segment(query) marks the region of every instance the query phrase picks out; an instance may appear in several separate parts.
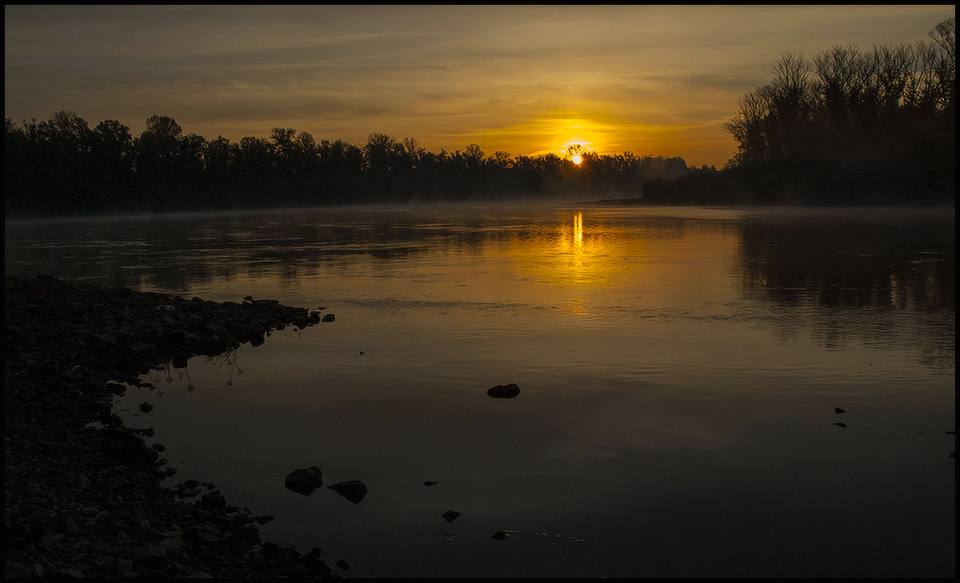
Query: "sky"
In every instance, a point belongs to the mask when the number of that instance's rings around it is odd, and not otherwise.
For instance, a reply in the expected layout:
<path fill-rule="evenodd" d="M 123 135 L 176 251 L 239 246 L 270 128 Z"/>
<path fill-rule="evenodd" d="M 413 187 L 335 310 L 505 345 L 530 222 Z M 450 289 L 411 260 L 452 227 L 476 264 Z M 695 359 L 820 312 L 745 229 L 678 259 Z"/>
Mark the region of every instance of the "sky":
<path fill-rule="evenodd" d="M 836 45 L 853 45 L 869 50 L 875 45 L 919 42 L 942 20 L 955 16 L 955 6 L 620 6 L 30 6 L 5 6 L 5 116 L 16 122 L 50 119 L 58 110 L 73 110 L 92 126 L 105 119 L 117 119 L 139 135 L 149 115 L 173 116 L 186 133 L 237 141 L 246 136 L 266 137 L 277 127 L 309 132 L 319 141 L 341 139 L 361 146 L 372 133 L 415 138 L 430 152 L 463 150 L 474 142 L 489 156 L 500 150 L 514 156 L 562 152 L 575 143 L 602 154 L 682 156 L 690 165 L 722 165 L 736 153 L 736 144 L 722 125 L 736 114 L 739 97 L 771 81 L 771 66 L 786 51 L 811 57 Z"/>

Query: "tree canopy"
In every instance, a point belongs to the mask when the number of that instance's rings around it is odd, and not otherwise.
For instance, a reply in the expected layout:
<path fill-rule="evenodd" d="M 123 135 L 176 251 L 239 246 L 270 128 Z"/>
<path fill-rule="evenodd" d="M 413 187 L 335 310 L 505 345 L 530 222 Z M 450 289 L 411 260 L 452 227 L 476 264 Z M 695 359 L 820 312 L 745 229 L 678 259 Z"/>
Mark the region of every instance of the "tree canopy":
<path fill-rule="evenodd" d="M 681 157 L 606 155 L 582 151 L 583 161 L 579 166 L 558 155 L 515 156 L 499 151 L 488 157 L 478 144 L 470 144 L 462 151 L 430 153 L 414 138 L 396 139 L 383 133 L 372 133 L 363 145 L 316 139 L 310 134 L 290 128 L 274 128 L 269 137 L 245 137 L 235 143 L 221 136 L 211 140 L 195 134 L 185 134 L 173 117 L 156 115 L 147 118 L 144 131 L 135 136 L 117 120 L 103 120 L 93 129 L 73 111 L 59 111 L 48 121 L 30 120 L 19 127 L 9 118 L 5 120 L 5 151 L 6 171 L 5 210 L 8 215 L 50 215 L 142 211 L 172 211 L 422 201 L 529 198 L 641 196 L 643 184 L 653 177 L 673 178 L 692 171 Z"/>

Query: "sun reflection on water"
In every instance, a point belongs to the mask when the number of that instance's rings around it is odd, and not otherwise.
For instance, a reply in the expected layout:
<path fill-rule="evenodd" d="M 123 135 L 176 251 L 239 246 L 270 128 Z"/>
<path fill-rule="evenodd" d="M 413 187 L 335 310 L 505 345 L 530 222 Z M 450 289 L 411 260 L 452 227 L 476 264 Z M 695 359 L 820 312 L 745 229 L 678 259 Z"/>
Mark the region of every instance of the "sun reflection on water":
<path fill-rule="evenodd" d="M 583 240 L 583 218 L 582 213 L 577 213 L 574 217 L 574 228 L 573 228 L 575 248 L 579 256 L 582 252 Z"/>
<path fill-rule="evenodd" d="M 523 278 L 552 286 L 594 286 L 609 282 L 610 278 L 627 270 L 635 264 L 629 260 L 642 251 L 632 246 L 643 245 L 638 239 L 629 240 L 619 237 L 609 226 L 591 225 L 585 218 L 583 212 L 575 212 L 570 219 L 561 221 L 556 230 L 543 232 L 531 237 L 522 237 L 513 241 L 508 253 L 514 260 L 517 268 Z"/>

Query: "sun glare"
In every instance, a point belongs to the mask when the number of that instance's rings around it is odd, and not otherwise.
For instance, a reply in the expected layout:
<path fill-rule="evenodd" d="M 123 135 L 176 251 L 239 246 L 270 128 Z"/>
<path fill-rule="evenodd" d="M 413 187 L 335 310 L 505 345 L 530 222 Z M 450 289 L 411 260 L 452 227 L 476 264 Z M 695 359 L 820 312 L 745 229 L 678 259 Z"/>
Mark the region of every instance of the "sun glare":
<path fill-rule="evenodd" d="M 575 154 L 571 159 L 574 164 L 579 165 L 582 163 L 582 158 L 579 154 Z"/>

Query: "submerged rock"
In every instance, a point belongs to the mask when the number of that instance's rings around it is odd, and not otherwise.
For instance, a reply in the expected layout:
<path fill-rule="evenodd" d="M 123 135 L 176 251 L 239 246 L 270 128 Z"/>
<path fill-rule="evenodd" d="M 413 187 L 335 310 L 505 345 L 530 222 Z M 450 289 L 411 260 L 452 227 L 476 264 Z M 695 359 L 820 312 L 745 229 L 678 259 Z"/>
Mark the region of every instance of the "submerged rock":
<path fill-rule="evenodd" d="M 317 466 L 295 470 L 288 474 L 285 480 L 285 487 L 289 490 L 302 495 L 307 496 L 311 495 L 315 490 L 323 485 L 322 476 L 322 472 Z"/>
<path fill-rule="evenodd" d="M 516 397 L 520 394 L 520 388 L 514 382 L 506 385 L 498 385 L 487 390 L 487 393 L 489 397 L 508 399 Z"/>
<path fill-rule="evenodd" d="M 366 495 L 368 490 L 365 484 L 358 480 L 350 480 L 348 481 L 340 482 L 327 487 L 355 504 L 359 504 Z"/>

